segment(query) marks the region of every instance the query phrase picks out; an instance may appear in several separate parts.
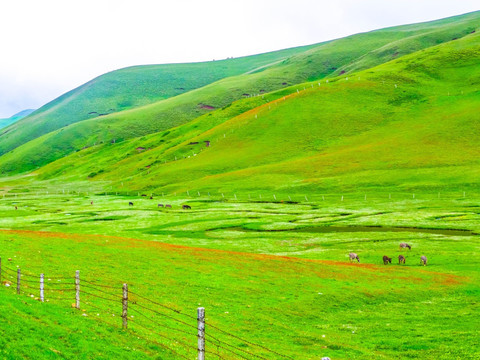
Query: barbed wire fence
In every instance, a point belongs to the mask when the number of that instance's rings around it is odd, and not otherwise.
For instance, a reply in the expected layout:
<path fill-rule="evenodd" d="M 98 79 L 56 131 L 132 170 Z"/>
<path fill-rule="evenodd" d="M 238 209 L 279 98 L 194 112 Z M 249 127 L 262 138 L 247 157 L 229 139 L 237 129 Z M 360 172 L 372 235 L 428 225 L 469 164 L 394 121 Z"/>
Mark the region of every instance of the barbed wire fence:
<path fill-rule="evenodd" d="M 44 273 L 37 275 L 7 266 L 0 256 L 0 283 L 5 287 L 13 289 L 19 295 L 24 295 L 42 302 L 50 302 L 68 306 L 81 312 L 83 316 L 90 317 L 107 325 L 125 329 L 138 338 L 162 348 L 179 359 L 219 359 L 223 360 L 238 359 L 252 360 L 293 359 L 289 356 L 273 350 L 269 347 L 251 341 L 206 321 L 205 308 L 199 307 L 195 316 L 161 303 L 151 298 L 129 290 L 128 284 L 108 285 L 97 279 L 85 279 L 80 277 L 80 271 L 76 271 L 75 276 L 46 276 Z"/>

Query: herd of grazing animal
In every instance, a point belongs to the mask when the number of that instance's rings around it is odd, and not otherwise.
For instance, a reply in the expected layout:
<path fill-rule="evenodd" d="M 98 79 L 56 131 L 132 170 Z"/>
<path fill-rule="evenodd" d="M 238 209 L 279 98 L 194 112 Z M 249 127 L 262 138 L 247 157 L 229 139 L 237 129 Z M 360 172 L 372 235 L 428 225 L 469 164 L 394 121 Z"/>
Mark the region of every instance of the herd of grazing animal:
<path fill-rule="evenodd" d="M 159 203 L 157 206 L 157 208 L 168 208 L 172 209 L 172 205 L 170 204 L 163 204 Z M 191 206 L 189 205 L 182 205 L 182 209 L 186 210 L 190 210 L 191 208 Z M 129 202 L 129 206 L 134 206 L 134 204 L 133 202 Z M 93 202 L 92 203 L 93 205 Z"/>
<path fill-rule="evenodd" d="M 356 259 L 358 263 L 360 263 L 360 259 L 356 253 L 349 253 L 349 258 L 350 262 L 354 262 Z M 389 256 L 384 255 L 382 259 L 384 265 L 389 265 L 387 264 L 392 263 L 392 258 L 388 257 Z M 410 250 L 411 250 L 411 246 L 409 244 L 401 242 L 399 245 L 400 250 L 408 248 Z M 422 255 L 420 259 L 420 264 L 426 267 L 427 263 L 427 257 L 423 255 Z M 398 258 L 399 264 L 405 264 L 407 258 L 403 255 L 399 255 Z"/>

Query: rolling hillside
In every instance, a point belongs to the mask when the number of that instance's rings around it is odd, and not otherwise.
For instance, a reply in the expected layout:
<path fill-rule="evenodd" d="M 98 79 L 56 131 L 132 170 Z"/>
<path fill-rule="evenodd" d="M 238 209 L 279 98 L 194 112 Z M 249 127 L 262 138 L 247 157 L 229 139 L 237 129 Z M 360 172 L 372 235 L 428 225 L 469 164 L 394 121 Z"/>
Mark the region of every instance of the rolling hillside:
<path fill-rule="evenodd" d="M 464 38 L 427 49 L 365 71 L 320 82 L 306 83 L 252 99 L 239 100 L 230 107 L 205 115 L 197 120 L 166 132 L 115 144 L 98 145 L 57 161 L 38 171 L 43 179 L 62 175 L 74 179 L 90 177 L 112 181 L 120 179 L 134 189 L 159 189 L 170 191 L 200 190 L 204 191 L 270 189 L 278 191 L 308 192 L 328 189 L 351 191 L 373 187 L 394 188 L 463 188 L 475 185 L 479 174 L 480 151 L 477 145 L 480 138 L 480 121 L 477 111 L 480 101 L 480 34 L 474 33 Z M 211 146 L 205 147 L 204 140 L 210 140 Z"/>
<path fill-rule="evenodd" d="M 77 90 L 50 104 L 14 127 L 7 128 L 0 138 L 0 150 L 4 152 L 19 147 L 0 158 L 0 171 L 4 174 L 24 172 L 40 167 L 73 152 L 102 143 L 116 143 L 126 140 L 164 131 L 189 122 L 205 114 L 224 107 L 239 99 L 253 95 L 263 94 L 306 81 L 350 73 L 371 67 L 430 46 L 466 36 L 475 31 L 480 12 L 464 15 L 432 22 L 385 29 L 357 35 L 317 45 L 247 58 L 252 60 L 247 67 L 244 63 L 242 70 L 259 65 L 262 59 L 264 66 L 240 75 L 226 77 L 226 71 L 222 72 L 224 78 L 193 90 L 148 105 L 103 116 L 98 116 L 65 126 L 80 119 L 69 115 L 70 98 L 78 98 L 78 107 L 85 114 L 87 108 L 96 112 L 107 111 L 92 105 L 86 107 Z M 95 100 L 107 107 L 114 106 L 103 96 L 96 96 Z M 91 87 L 88 97 L 96 93 L 94 82 L 85 87 Z M 143 105 L 140 98 L 130 106 Z M 58 113 L 58 119 L 54 121 L 50 114 Z M 154 101 L 147 91 L 146 101 Z M 222 62 L 208 63 L 213 68 Z M 29 121 L 35 122 L 36 126 L 28 126 Z M 33 142 L 17 147 L 34 138 Z M 114 78 L 116 73 L 106 74 Z M 117 100 L 123 96 L 114 95 Z M 268 63 L 263 57 L 268 55 Z M 141 72 L 143 68 L 134 68 Z M 138 95 L 132 94 L 134 100 Z M 244 60 L 238 59 L 239 64 Z"/>
<path fill-rule="evenodd" d="M 2 119 L 0 119 L 0 129 L 1 129 L 10 125 L 29 115 L 36 110 L 32 109 L 26 109 L 8 118 Z"/>
<path fill-rule="evenodd" d="M 112 113 L 148 104 L 179 95 L 208 84 L 223 78 L 261 69 L 299 52 L 305 51 L 316 45 L 311 45 L 257 55 L 211 62 L 136 66 L 114 71 L 98 77 L 50 102 L 20 123 L 0 132 L 0 154 L 16 147 L 37 137 L 70 124 L 84 120 L 102 117 Z"/>

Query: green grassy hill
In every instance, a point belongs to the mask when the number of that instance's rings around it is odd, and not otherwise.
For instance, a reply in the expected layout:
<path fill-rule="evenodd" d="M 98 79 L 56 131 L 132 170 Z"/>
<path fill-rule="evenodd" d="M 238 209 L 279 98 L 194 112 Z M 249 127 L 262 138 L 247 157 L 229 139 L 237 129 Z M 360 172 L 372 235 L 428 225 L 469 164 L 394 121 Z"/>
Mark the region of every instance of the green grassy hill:
<path fill-rule="evenodd" d="M 103 143 L 117 142 L 167 130 L 185 123 L 213 110 L 222 108 L 243 97 L 265 93 L 313 79 L 320 79 L 371 67 L 412 52 L 468 35 L 474 30 L 480 16 L 479 12 L 423 24 L 410 25 L 360 34 L 310 47 L 269 54 L 267 65 L 240 75 L 227 77 L 191 91 L 145 106 L 81 121 L 46 134 L 0 158 L 0 170 L 3 174 L 23 172 L 37 168 L 75 151 Z M 0 147 L 4 152 L 46 132 L 70 123 L 75 117 L 67 116 L 69 106 L 53 102 L 37 113 L 42 116 L 42 120 L 34 118 L 35 114 L 18 124 L 16 129 L 9 127 L 0 138 Z M 60 122 L 53 121 L 49 116 L 50 109 L 59 115 Z M 46 131 L 36 131 L 35 127 L 27 126 L 28 121 L 33 121 Z M 248 58 L 251 62 L 244 70 L 267 54 Z M 106 105 L 105 96 L 96 96 L 94 101 Z M 96 87 L 92 85 L 88 97 L 94 96 Z M 85 101 L 79 107 L 86 114 Z M 70 96 L 78 98 L 78 91 L 74 91 Z M 215 67 L 219 61 L 208 65 Z M 114 77 L 116 73 L 108 75 Z M 134 105 L 141 105 L 140 101 Z"/>
<path fill-rule="evenodd" d="M 357 191 L 373 188 L 394 189 L 459 189 L 476 188 L 479 174 L 480 151 L 477 145 L 480 138 L 480 123 L 477 112 L 480 101 L 480 35 L 475 33 L 463 38 L 418 52 L 369 70 L 322 81 L 291 87 L 256 98 L 240 100 L 231 106 L 203 116 L 192 122 L 164 132 L 115 144 L 105 144 L 86 149 L 50 164 L 37 172 L 45 179 L 60 176 L 76 180 L 90 178 L 116 182 L 125 181 L 128 188 L 158 190 L 174 192 L 190 190 L 215 192 L 273 190 L 280 192 Z M 212 143 L 208 149 L 204 143 L 207 139 Z"/>
<path fill-rule="evenodd" d="M 111 72 L 98 77 L 48 103 L 20 123 L 10 127 L 0 133 L 0 154 L 10 150 L 37 137 L 70 124 L 84 120 L 102 117 L 109 114 L 144 105 L 179 95 L 226 77 L 232 76 L 260 69 L 282 60 L 292 55 L 310 49 L 316 45 L 311 45 L 262 54 L 218 61 L 195 63 L 135 66 Z"/>
<path fill-rule="evenodd" d="M 8 118 L 2 119 L 0 119 L 0 129 L 1 129 L 10 125 L 29 115 L 36 110 L 30 109 L 26 109 Z"/>

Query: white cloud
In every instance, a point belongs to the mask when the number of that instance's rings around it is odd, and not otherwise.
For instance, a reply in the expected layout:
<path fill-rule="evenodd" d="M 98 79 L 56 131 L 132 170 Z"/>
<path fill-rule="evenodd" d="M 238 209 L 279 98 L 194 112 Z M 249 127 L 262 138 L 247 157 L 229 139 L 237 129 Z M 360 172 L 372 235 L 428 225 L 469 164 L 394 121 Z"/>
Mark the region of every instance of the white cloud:
<path fill-rule="evenodd" d="M 67 91 L 105 72 L 132 65 L 159 63 L 200 61 L 253 54 L 301 45 L 309 44 L 388 26 L 430 20 L 476 10 L 478 1 L 388 0 L 338 0 L 334 1 L 312 0 L 245 0 L 241 1 L 215 0 L 182 0 L 172 1 L 150 0 L 17 0 L 0 2 L 0 27 L 2 56 L 0 56 L 0 117 L 6 117 L 25 108 L 38 107 Z"/>

